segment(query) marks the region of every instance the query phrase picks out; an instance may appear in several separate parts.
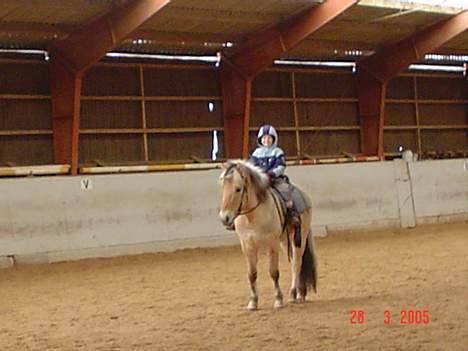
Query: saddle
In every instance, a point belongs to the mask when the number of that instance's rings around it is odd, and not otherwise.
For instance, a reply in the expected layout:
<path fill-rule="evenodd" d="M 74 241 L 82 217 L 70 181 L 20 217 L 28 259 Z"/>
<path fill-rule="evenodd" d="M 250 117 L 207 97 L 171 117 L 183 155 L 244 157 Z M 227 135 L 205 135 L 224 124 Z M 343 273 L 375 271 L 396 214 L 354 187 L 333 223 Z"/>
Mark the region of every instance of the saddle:
<path fill-rule="evenodd" d="M 295 186 L 291 183 L 288 177 L 284 175 L 276 178 L 272 182 L 271 187 L 278 194 L 284 208 L 290 209 L 298 214 L 302 214 L 308 207 L 307 203 L 303 196 L 301 191 Z"/>

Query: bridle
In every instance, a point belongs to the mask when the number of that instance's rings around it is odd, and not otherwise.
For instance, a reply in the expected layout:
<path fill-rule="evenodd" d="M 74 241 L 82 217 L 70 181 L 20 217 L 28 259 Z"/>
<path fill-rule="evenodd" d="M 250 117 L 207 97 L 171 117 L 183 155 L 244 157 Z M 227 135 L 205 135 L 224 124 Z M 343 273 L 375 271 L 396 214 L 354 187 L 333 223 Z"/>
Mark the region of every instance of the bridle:
<path fill-rule="evenodd" d="M 242 186 L 240 203 L 236 212 L 233 220 L 237 218 L 238 216 L 248 214 L 254 211 L 261 203 L 260 199 L 255 206 L 250 209 L 242 211 L 242 209 L 244 202 L 244 198 L 248 199 L 247 186 L 246 187 L 247 182 L 246 178 L 239 170 L 239 173 L 241 177 L 243 182 Z M 235 168 L 238 169 L 237 165 Z"/>

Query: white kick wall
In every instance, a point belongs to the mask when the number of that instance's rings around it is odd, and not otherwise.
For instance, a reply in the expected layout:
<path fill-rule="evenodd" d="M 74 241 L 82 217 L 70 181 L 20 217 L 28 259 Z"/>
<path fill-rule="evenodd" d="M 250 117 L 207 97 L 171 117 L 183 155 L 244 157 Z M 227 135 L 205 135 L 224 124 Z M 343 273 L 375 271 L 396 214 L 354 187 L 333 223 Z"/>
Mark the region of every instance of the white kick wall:
<path fill-rule="evenodd" d="M 11 179 L 0 179 L 0 266 L 9 266 L 15 263 L 51 262 L 92 257 L 99 257 L 169 250 L 184 248 L 234 244 L 238 242 L 235 233 L 225 231 L 218 219 L 217 210 L 219 197 L 218 170 L 200 171 L 65 177 L 46 177 Z M 438 222 L 454 220 L 468 222 L 468 160 L 456 159 L 408 163 L 403 161 L 304 166 L 292 166 L 287 169 L 288 176 L 311 195 L 313 204 L 313 227 L 315 235 L 325 235 L 328 230 L 386 227 L 411 227 L 419 223 Z"/>

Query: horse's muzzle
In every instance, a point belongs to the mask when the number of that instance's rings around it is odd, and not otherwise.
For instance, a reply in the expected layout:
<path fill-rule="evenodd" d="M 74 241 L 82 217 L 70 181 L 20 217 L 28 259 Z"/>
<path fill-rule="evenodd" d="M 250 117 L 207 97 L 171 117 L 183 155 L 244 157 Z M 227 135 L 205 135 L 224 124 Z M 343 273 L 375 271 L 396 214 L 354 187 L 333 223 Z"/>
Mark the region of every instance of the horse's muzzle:
<path fill-rule="evenodd" d="M 219 217 L 221 221 L 224 226 L 232 226 L 234 220 L 234 216 L 230 212 L 224 211 L 220 211 L 219 213 Z"/>

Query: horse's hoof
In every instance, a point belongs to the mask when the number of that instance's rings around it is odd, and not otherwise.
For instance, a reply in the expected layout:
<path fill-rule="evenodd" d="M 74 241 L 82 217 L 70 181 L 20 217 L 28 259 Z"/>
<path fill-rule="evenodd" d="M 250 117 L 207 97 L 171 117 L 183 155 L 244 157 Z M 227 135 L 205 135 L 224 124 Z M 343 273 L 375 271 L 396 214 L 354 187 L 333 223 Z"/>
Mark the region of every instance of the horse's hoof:
<path fill-rule="evenodd" d="M 296 301 L 298 303 L 304 303 L 306 300 L 304 296 L 297 296 Z"/>
<path fill-rule="evenodd" d="M 247 305 L 246 309 L 250 311 L 254 311 L 257 310 L 257 302 L 253 301 L 249 301 L 248 305 Z"/>
<path fill-rule="evenodd" d="M 273 306 L 275 309 L 279 309 L 284 307 L 283 301 L 279 299 L 277 299 L 276 301 L 275 299 Z"/>
<path fill-rule="evenodd" d="M 288 299 L 288 303 L 295 303 L 296 301 L 297 294 L 297 290 L 293 288 L 289 291 Z"/>

